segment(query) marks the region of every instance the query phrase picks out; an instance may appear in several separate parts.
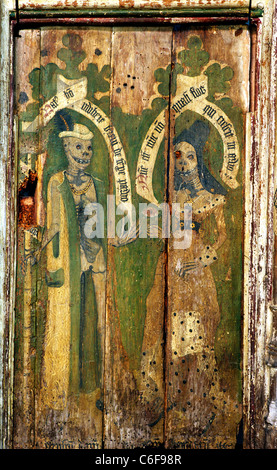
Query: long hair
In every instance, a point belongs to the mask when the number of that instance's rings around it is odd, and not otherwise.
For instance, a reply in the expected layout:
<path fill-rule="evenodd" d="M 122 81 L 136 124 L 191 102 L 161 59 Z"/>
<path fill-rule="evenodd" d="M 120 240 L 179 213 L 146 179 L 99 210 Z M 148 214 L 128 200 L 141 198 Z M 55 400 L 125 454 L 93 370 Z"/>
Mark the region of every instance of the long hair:
<path fill-rule="evenodd" d="M 189 129 L 184 129 L 173 141 L 174 147 L 181 142 L 186 142 L 193 146 L 195 150 L 197 158 L 197 165 L 199 177 L 201 182 L 204 189 L 213 194 L 219 194 L 226 195 L 227 191 L 211 174 L 204 163 L 203 158 L 203 150 L 208 138 L 210 131 L 208 124 L 202 121 L 196 120 Z M 176 190 L 180 189 L 181 184 L 186 189 L 186 184 L 178 171 L 175 170 L 174 175 L 174 186 Z"/>

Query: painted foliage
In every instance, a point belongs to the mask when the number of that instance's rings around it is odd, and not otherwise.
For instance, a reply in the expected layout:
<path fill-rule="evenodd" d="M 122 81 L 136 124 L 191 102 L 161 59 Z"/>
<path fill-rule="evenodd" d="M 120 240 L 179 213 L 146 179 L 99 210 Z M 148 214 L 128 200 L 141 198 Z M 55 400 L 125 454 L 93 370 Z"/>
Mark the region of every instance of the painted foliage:
<path fill-rule="evenodd" d="M 248 31 L 238 27 L 172 28 L 115 28 L 49 28 L 24 32 L 17 47 L 17 103 L 19 120 L 18 263 L 16 321 L 16 359 L 15 392 L 17 413 L 14 440 L 16 447 L 102 447 L 129 447 L 164 444 L 169 447 L 235 447 L 241 419 L 241 329 L 244 135 L 244 117 L 248 104 L 248 84 L 249 54 L 239 55 L 239 47 L 249 48 Z M 182 207 L 178 217 L 173 208 Z M 22 52 L 27 43 L 27 58 Z"/>

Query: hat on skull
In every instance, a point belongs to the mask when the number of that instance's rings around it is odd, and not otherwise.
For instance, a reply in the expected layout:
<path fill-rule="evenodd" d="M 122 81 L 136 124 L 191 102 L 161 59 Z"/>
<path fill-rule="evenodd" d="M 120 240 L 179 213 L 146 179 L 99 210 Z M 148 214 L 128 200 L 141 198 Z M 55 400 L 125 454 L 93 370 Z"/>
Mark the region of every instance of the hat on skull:
<path fill-rule="evenodd" d="M 78 124 L 74 123 L 72 117 L 64 110 L 59 111 L 61 112 L 56 113 L 55 119 L 56 125 L 59 131 L 59 138 L 70 137 L 75 137 L 84 140 L 89 140 L 93 138 L 94 134 L 86 126 L 82 124 Z"/>
<path fill-rule="evenodd" d="M 66 137 L 77 137 L 77 138 L 85 140 L 89 140 L 93 138 L 93 134 L 86 126 L 79 124 L 74 124 L 73 128 L 74 129 L 70 130 L 63 131 L 59 133 L 59 137 L 63 138 Z"/>

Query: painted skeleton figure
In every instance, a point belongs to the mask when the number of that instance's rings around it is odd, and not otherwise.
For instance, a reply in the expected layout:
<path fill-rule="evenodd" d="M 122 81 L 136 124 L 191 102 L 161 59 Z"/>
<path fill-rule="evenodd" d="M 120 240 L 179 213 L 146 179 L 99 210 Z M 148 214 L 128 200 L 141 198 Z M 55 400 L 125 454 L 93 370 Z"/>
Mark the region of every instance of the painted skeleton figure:
<path fill-rule="evenodd" d="M 168 319 L 169 331 L 167 342 L 170 346 L 171 356 L 168 361 L 167 405 L 163 404 L 163 391 L 160 386 L 163 372 L 158 366 L 163 358 L 163 320 L 156 317 L 155 312 L 162 312 L 162 305 L 158 306 L 155 286 L 161 281 L 163 274 L 163 258 L 158 262 L 154 284 L 147 300 L 148 307 L 144 335 L 143 353 L 141 365 L 142 377 L 140 385 L 142 400 L 148 404 L 154 424 L 163 416 L 164 405 L 169 412 L 168 419 L 173 420 L 173 426 L 186 434 L 189 428 L 191 435 L 204 433 L 216 417 L 227 405 L 226 391 L 220 388 L 218 372 L 214 348 L 216 333 L 220 320 L 220 314 L 215 283 L 210 265 L 218 260 L 217 251 L 226 239 L 226 230 L 223 211 L 226 191 L 208 171 L 203 162 L 203 149 L 209 135 L 209 128 L 204 122 L 196 121 L 189 130 L 184 130 L 175 140 L 175 161 L 173 202 L 192 205 L 192 218 L 189 228 L 181 213 L 181 225 L 184 231 L 191 230 L 191 245 L 185 249 L 171 249 L 169 256 L 169 274 L 168 309 L 171 315 Z M 204 234 L 200 225 L 213 214 L 217 228 L 217 237 L 212 245 L 205 244 L 203 238 Z"/>
<path fill-rule="evenodd" d="M 42 250 L 47 249 L 47 264 L 46 281 L 48 288 L 48 305 L 46 319 L 41 398 L 43 403 L 52 409 L 65 409 L 69 396 L 77 396 L 79 392 L 90 393 L 98 391 L 98 406 L 103 407 L 100 399 L 102 382 L 102 361 L 105 321 L 105 294 L 106 268 L 101 238 L 88 239 L 84 233 L 84 227 L 88 216 L 85 215 L 85 208 L 88 204 L 97 202 L 97 187 L 98 181 L 84 170 L 89 166 L 93 154 L 92 145 L 93 134 L 87 127 L 79 124 L 67 123 L 65 129 L 59 133 L 68 162 L 66 170 L 56 173 L 51 177 L 48 185 L 47 206 L 47 227 L 40 248 L 36 254 L 36 260 L 40 259 Z"/>

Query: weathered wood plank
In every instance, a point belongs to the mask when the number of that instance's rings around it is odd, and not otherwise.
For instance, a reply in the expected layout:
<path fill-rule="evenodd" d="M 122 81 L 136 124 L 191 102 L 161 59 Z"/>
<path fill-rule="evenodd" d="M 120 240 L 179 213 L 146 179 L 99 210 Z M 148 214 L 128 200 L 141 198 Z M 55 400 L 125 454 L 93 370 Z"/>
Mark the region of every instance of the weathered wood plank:
<path fill-rule="evenodd" d="M 74 8 L 87 9 L 109 8 L 120 9 L 141 8 L 160 9 L 178 9 L 195 7 L 208 8 L 244 7 L 249 8 L 249 0 L 215 0 L 211 2 L 208 0 L 195 0 L 183 1 L 176 0 L 168 2 L 168 0 L 157 0 L 154 2 L 150 0 L 110 0 L 99 4 L 98 0 L 79 0 L 75 3 Z M 60 9 L 61 3 L 56 0 L 35 0 L 37 1 L 29 0 L 24 1 L 20 1 L 20 8 L 24 9 L 37 8 L 42 10 L 47 8 Z M 257 7 L 259 4 L 258 0 L 253 0 L 252 7 Z M 11 10 L 13 7 L 12 0 L 5 0 L 7 4 L 11 4 Z M 63 5 L 70 9 L 71 5 L 69 4 Z"/>
<path fill-rule="evenodd" d="M 35 383 L 28 390 L 36 390 L 36 407 L 32 403 L 34 440 L 31 445 L 46 447 L 99 448 L 102 444 L 102 421 L 103 417 L 102 400 L 103 346 L 102 342 L 105 316 L 105 279 L 104 246 L 86 240 L 83 234 L 85 205 L 102 200 L 106 197 L 107 164 L 109 155 L 105 147 L 103 132 L 99 125 L 104 119 L 109 87 L 108 81 L 110 64 L 110 29 L 79 30 L 78 34 L 63 28 L 42 29 L 36 50 L 41 62 L 36 65 L 31 56 L 20 76 L 23 85 L 21 97 L 27 95 L 24 89 L 29 78 L 32 85 L 33 101 L 26 109 L 22 125 L 26 132 L 21 134 L 20 151 L 21 165 L 24 159 L 22 152 L 24 135 L 33 143 L 39 136 L 39 146 L 28 155 L 26 170 L 33 169 L 38 177 L 35 195 L 32 200 L 34 207 L 32 212 L 23 211 L 18 218 L 38 238 L 34 242 L 30 231 L 28 231 L 30 242 L 28 247 L 31 263 L 27 263 L 27 271 L 18 277 L 31 298 L 22 303 L 18 298 L 18 312 L 23 310 L 25 316 L 27 304 L 33 309 L 29 316 L 28 337 L 29 360 L 33 358 L 31 367 Z M 81 176 L 84 180 L 75 182 L 71 157 L 78 154 L 78 139 L 88 145 L 87 156 L 92 154 L 89 141 L 93 139 L 93 158 L 85 163 L 89 170 Z M 53 113 L 59 101 L 64 99 L 63 114 Z M 36 126 L 36 117 L 38 110 L 45 103 L 44 109 Z M 73 96 L 76 109 L 65 109 Z M 59 235 L 59 245 L 54 245 L 53 233 Z M 61 281 L 50 277 L 62 273 Z M 69 286 L 75 274 L 75 283 Z M 26 275 L 31 285 L 27 286 Z M 82 87 L 77 88 L 80 79 Z M 81 102 L 86 96 L 87 102 Z M 75 148 L 71 139 L 75 139 Z M 18 435 L 19 442 L 23 438 Z"/>
<path fill-rule="evenodd" d="M 125 448 L 164 444 L 168 447 L 234 447 L 241 417 L 240 357 L 242 277 L 242 238 L 244 143 L 244 115 L 248 108 L 249 53 L 241 54 L 242 48 L 249 52 L 249 34 L 243 27 L 159 28 L 81 28 L 45 28 L 41 29 L 38 65 L 25 63 L 18 81 L 22 80 L 20 152 L 21 168 L 28 172 L 28 187 L 22 187 L 21 195 L 32 199 L 28 207 L 20 212 L 19 220 L 27 235 L 29 261 L 18 281 L 24 295 L 18 298 L 18 319 L 23 310 L 22 325 L 29 335 L 18 332 L 19 352 L 23 351 L 23 379 L 31 376 L 35 399 L 31 407 L 30 428 L 33 434 L 26 435 L 26 444 L 42 447 L 91 447 Z M 133 204 L 136 215 L 134 223 L 124 222 L 131 231 L 131 238 L 118 226 L 124 212 L 114 214 L 119 203 Z M 164 202 L 168 212 L 150 220 L 161 227 L 157 234 L 138 232 L 150 211 L 152 215 Z M 183 244 L 174 228 L 178 217 L 174 204 L 182 204 L 181 227 L 187 237 Z M 105 220 L 103 234 L 94 213 L 96 202 L 101 204 Z M 172 232 L 169 240 L 161 230 L 165 215 L 171 216 Z M 16 437 L 20 448 L 19 428 L 28 415 L 23 406 Z M 37 179 L 34 194 L 29 194 L 34 175 Z M 31 92 L 33 101 L 26 104 L 26 98 Z"/>
<path fill-rule="evenodd" d="M 255 195 L 261 199 L 261 204 L 257 203 L 254 207 L 258 210 L 253 211 L 254 205 L 249 208 L 249 220 L 251 219 L 252 226 L 259 229 L 253 232 L 255 245 L 249 249 L 251 260 L 249 277 L 245 281 L 245 290 L 250 289 L 251 293 L 249 304 L 249 311 L 256 313 L 256 305 L 259 310 L 254 330 L 246 330 L 253 340 L 251 346 L 257 344 L 259 357 L 257 361 L 253 360 L 250 367 L 245 366 L 245 377 L 244 388 L 245 394 L 249 394 L 251 399 L 246 410 L 248 420 L 246 429 L 249 445 L 253 447 L 263 446 L 265 433 L 264 419 L 267 412 L 267 403 L 269 379 L 267 370 L 264 363 L 266 328 L 270 327 L 270 320 L 266 311 L 268 298 L 264 297 L 270 295 L 270 275 L 264 276 L 267 266 L 267 260 L 271 258 L 270 245 L 271 227 L 267 234 L 264 225 L 264 214 L 267 213 L 267 208 L 263 201 L 266 193 L 267 183 L 272 181 L 265 170 L 268 159 L 272 162 L 274 150 L 267 129 L 267 118 L 270 114 L 267 105 L 272 106 L 272 100 L 267 98 L 275 83 L 275 77 L 269 71 L 268 65 L 270 54 L 270 32 L 272 23 L 271 14 L 275 5 L 274 1 L 269 0 L 265 2 L 266 13 L 263 31 L 259 31 L 261 41 L 258 47 L 263 43 L 263 49 L 260 57 L 263 63 L 262 72 L 262 84 L 258 98 L 259 106 L 257 121 L 251 123 L 257 130 L 255 138 L 255 144 L 263 143 L 260 150 L 255 155 L 255 160 L 251 169 L 252 171 L 256 163 L 256 159 L 262 161 L 264 166 L 256 172 L 254 177 L 258 182 L 257 187 L 261 187 L 264 193 Z M 5 160 L 8 154 L 8 130 L 9 124 L 8 109 L 6 97 L 8 92 L 9 36 L 9 21 L 7 8 L 14 10 L 14 0 L 2 0 L 1 5 L 1 43 L 2 49 L 1 62 L 2 66 L 1 73 L 1 140 L 0 145 L 3 150 L 1 164 L 2 174 L 5 175 L 6 164 Z M 1 322 L 0 326 L 1 334 L 0 342 L 1 358 L 0 365 L 1 375 L 0 379 L 2 383 L 0 400 L 6 416 L 7 403 L 6 393 L 12 381 L 6 368 L 7 355 L 9 354 L 9 361 L 13 361 L 13 354 L 12 347 L 9 351 L 4 349 L 8 344 L 6 329 L 11 328 L 9 333 L 12 339 L 12 329 L 5 305 L 6 295 L 10 301 L 11 294 L 6 292 L 6 282 L 3 268 L 1 275 Z M 9 239 L 5 234 L 6 214 L 5 210 L 6 204 L 2 203 L 1 208 L 2 229 L 1 234 L 1 255 L 2 265 L 6 267 L 10 259 L 6 260 L 6 244 Z M 48 8 L 56 4 L 55 1 L 33 2 L 28 4 L 30 14 L 35 14 L 34 8 Z M 1 439 L 5 447 L 9 444 L 5 439 L 8 434 L 5 419 L 1 423 Z M 5 176 L 1 180 L 1 200 L 6 202 L 10 194 L 5 189 Z M 255 283 L 255 274 L 259 269 L 258 284 Z M 38 10 L 37 15 L 46 13 L 46 11 Z M 247 11 L 250 2 L 244 2 Z M 209 8 L 219 3 L 211 2 Z M 256 390 L 256 384 L 258 384 L 257 393 L 257 401 L 255 396 Z M 258 186 L 261 179 L 263 179 L 263 185 Z M 253 174 L 251 174 L 251 184 L 253 184 Z M 261 77 L 257 76 L 257 85 Z M 157 2 L 155 7 L 161 8 Z M 17 420 L 21 415 L 15 415 Z M 274 446 L 273 440 L 269 445 Z M 257 2 L 251 4 L 256 7 Z M 1 372 L 6 373 L 5 378 Z M 263 257 L 259 256 L 263 251 Z M 259 134 L 260 129 L 264 130 Z"/>
<path fill-rule="evenodd" d="M 173 141 L 170 177 L 174 180 L 171 189 L 172 202 L 187 204 L 191 211 L 191 219 L 187 220 L 184 213 L 183 224 L 192 226 L 191 237 L 184 248 L 176 249 L 173 243 L 169 244 L 168 281 L 168 360 L 167 364 L 168 392 L 166 439 L 167 447 L 198 448 L 235 447 L 241 419 L 240 388 L 241 295 L 242 291 L 242 278 L 239 273 L 242 260 L 243 171 L 244 159 L 243 113 L 248 108 L 248 79 L 249 55 L 241 60 L 239 50 L 249 51 L 249 35 L 245 29 L 212 27 L 177 31 L 174 38 L 176 61 L 184 67 L 185 78 L 177 75 L 177 94 L 173 93 L 172 137 Z M 224 119 L 224 123 L 231 132 L 222 132 L 219 125 Z M 229 164 L 223 169 L 223 154 L 229 159 Z"/>
<path fill-rule="evenodd" d="M 116 247 L 110 246 L 108 260 L 108 274 L 109 278 L 107 291 L 108 305 L 107 316 L 106 381 L 105 447 L 112 448 L 141 447 L 147 445 L 157 445 L 163 443 L 163 413 L 164 399 L 163 370 L 163 343 L 165 280 L 165 255 L 163 243 L 156 239 L 151 240 L 147 235 L 143 237 L 137 231 L 134 242 L 127 244 L 119 239 Z M 132 203 L 136 212 L 136 225 L 146 219 L 146 207 L 143 216 L 139 213 L 139 203 L 149 204 L 148 200 L 139 196 L 136 191 L 136 182 L 141 178 L 139 160 L 143 150 L 143 141 L 149 133 L 149 129 L 167 105 L 167 100 L 163 101 L 156 88 L 154 72 L 161 67 L 167 67 L 171 60 L 171 30 L 154 28 L 113 28 L 112 57 L 113 81 L 111 107 L 112 124 L 117 128 L 125 150 L 132 184 Z M 161 141 L 155 166 L 154 180 L 156 184 L 155 192 L 163 203 L 166 196 L 165 175 L 166 145 Z M 155 158 L 155 153 L 150 154 L 145 155 L 145 162 Z M 151 175 L 144 176 L 146 186 L 151 184 Z M 156 326 L 153 331 L 153 320 Z"/>
<path fill-rule="evenodd" d="M 39 133 L 32 138 L 24 136 L 19 127 L 17 152 L 20 159 L 18 163 L 18 192 L 17 225 L 17 290 L 15 341 L 15 378 L 14 387 L 15 393 L 13 441 L 14 447 L 27 447 L 34 445 L 35 427 L 35 399 L 34 354 L 33 332 L 34 320 L 34 299 L 32 285 L 33 274 L 31 264 L 25 260 L 33 246 L 33 237 L 30 230 L 36 225 L 35 212 L 34 185 L 36 176 L 35 160 L 40 151 L 40 137 Z M 32 102 L 32 87 L 27 77 L 31 71 L 30 67 L 40 69 L 40 48 L 41 34 L 40 30 L 25 30 L 16 41 L 15 61 L 15 106 L 19 119 L 26 110 L 27 106 Z"/>

